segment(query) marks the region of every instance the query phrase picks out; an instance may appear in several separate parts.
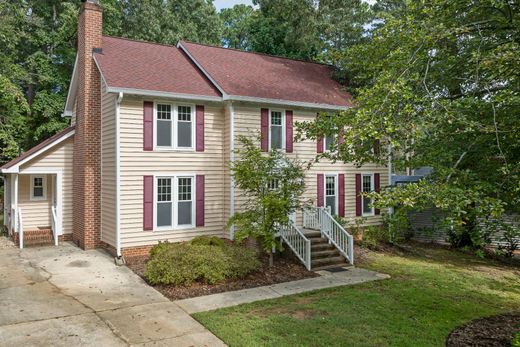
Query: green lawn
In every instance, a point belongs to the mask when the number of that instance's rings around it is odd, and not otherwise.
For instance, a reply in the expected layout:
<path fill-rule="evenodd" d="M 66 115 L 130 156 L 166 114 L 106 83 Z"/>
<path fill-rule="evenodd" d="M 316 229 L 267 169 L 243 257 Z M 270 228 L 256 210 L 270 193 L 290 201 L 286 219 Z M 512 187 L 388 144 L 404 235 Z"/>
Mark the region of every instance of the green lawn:
<path fill-rule="evenodd" d="M 392 279 L 358 285 L 318 291 L 198 314 L 193 316 L 230 346 L 432 346 L 443 346 L 447 335 L 451 330 L 465 322 L 475 318 L 509 311 L 520 310 L 520 268 L 507 267 L 491 261 L 478 259 L 472 256 L 446 250 L 416 246 L 414 253 L 396 254 L 370 253 L 362 263 L 363 267 L 390 274 Z"/>

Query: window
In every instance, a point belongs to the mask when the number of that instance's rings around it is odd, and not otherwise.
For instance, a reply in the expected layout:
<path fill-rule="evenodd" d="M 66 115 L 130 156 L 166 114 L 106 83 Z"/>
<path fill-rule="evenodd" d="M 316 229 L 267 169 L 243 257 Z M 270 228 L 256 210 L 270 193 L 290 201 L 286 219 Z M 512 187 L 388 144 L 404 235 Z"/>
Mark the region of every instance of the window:
<path fill-rule="evenodd" d="M 192 148 L 192 115 L 190 106 L 178 106 L 178 115 L 177 132 L 177 136 L 178 142 L 176 146 L 186 148 Z"/>
<path fill-rule="evenodd" d="M 269 191 L 274 191 L 278 190 L 279 186 L 279 180 L 277 179 L 270 179 L 268 182 L 267 187 Z"/>
<path fill-rule="evenodd" d="M 285 134 L 284 127 L 285 129 L 284 122 L 284 116 L 283 112 L 279 111 L 270 111 L 270 122 L 269 139 L 270 149 L 284 149 L 284 138 Z"/>
<path fill-rule="evenodd" d="M 192 211 L 193 204 L 192 197 L 192 177 L 182 177 L 178 179 L 178 207 L 177 211 L 178 211 L 177 217 L 178 217 L 177 225 L 191 225 L 193 220 Z"/>
<path fill-rule="evenodd" d="M 157 104 L 157 146 L 166 147 L 172 147 L 172 130 L 173 124 L 171 114 L 171 105 L 161 104 Z"/>
<path fill-rule="evenodd" d="M 194 107 L 189 105 L 176 105 L 161 103 L 156 103 L 155 109 L 156 125 L 156 147 L 163 148 L 186 149 L 193 149 L 194 128 Z"/>
<path fill-rule="evenodd" d="M 38 176 L 32 175 L 30 179 L 31 179 L 30 190 L 31 188 L 31 200 L 45 200 L 46 198 L 46 176 Z"/>
<path fill-rule="evenodd" d="M 331 151 L 332 149 L 333 144 L 335 140 L 336 135 L 327 135 L 324 139 L 324 151 Z"/>
<path fill-rule="evenodd" d="M 159 229 L 164 229 L 168 230 L 185 227 L 194 227 L 194 216 L 195 212 L 194 196 L 193 176 L 173 176 L 171 177 L 160 177 L 156 178 L 156 227 Z"/>
<path fill-rule="evenodd" d="M 363 174 L 362 177 L 362 192 L 365 193 L 369 193 L 373 191 L 374 191 L 374 175 L 372 174 Z M 371 199 L 362 195 L 362 211 L 363 215 L 374 215 L 374 208 L 370 206 L 371 202 Z"/>
<path fill-rule="evenodd" d="M 172 206 L 172 182 L 171 178 L 159 178 L 157 181 L 157 227 L 161 227 L 172 226 L 172 217 L 173 213 Z"/>
<path fill-rule="evenodd" d="M 330 207 L 331 214 L 333 215 L 337 215 L 337 191 L 336 176 L 334 175 L 328 175 L 326 176 L 325 177 L 325 205 L 326 207 Z"/>

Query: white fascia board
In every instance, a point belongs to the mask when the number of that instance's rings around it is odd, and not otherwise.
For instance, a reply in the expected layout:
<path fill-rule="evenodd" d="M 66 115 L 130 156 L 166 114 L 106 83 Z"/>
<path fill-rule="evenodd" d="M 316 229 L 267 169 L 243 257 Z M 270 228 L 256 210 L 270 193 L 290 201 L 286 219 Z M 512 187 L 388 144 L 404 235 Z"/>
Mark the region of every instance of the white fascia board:
<path fill-rule="evenodd" d="M 96 66 L 100 74 L 102 83 L 104 83 L 105 87 L 109 88 L 108 87 L 108 85 L 104 76 L 98 62 L 97 61 L 95 57 L 95 55 L 92 56 Z"/>
<path fill-rule="evenodd" d="M 74 108 L 74 104 L 76 99 L 78 79 L 77 72 L 78 59 L 78 55 L 76 55 L 73 71 L 69 88 L 65 105 L 64 111 L 62 115 L 62 117 L 68 117 L 72 116 L 72 113 Z"/>
<path fill-rule="evenodd" d="M 1 170 L 2 173 L 19 173 L 19 168 L 24 164 L 32 159 L 48 150 L 53 147 L 69 138 L 75 134 L 75 130 L 73 130 L 68 133 L 60 138 L 50 143 L 36 152 L 30 155 L 19 162 L 13 165 L 12 167 L 4 169 Z"/>
<path fill-rule="evenodd" d="M 186 100 L 222 102 L 223 101 L 222 97 L 213 96 L 209 96 L 190 94 L 179 93 L 165 92 L 150 90 L 139 89 L 127 88 L 113 87 L 107 86 L 107 93 L 121 93 L 135 95 L 149 96 L 163 98 L 173 98 Z"/>
<path fill-rule="evenodd" d="M 276 105 L 285 106 L 292 106 L 306 108 L 325 110 L 345 110 L 349 108 L 348 106 L 341 106 L 335 105 L 314 103 L 293 101 L 287 100 L 278 99 L 260 98 L 245 96 L 231 95 L 227 95 L 223 100 L 230 100 L 256 103 Z"/>
<path fill-rule="evenodd" d="M 182 49 L 182 50 L 190 59 L 203 73 L 219 91 L 220 91 L 224 98 L 226 98 L 227 94 L 224 90 L 213 78 L 202 66 L 190 53 L 188 49 L 182 45 L 181 41 L 179 41 L 177 45 L 177 48 Z"/>

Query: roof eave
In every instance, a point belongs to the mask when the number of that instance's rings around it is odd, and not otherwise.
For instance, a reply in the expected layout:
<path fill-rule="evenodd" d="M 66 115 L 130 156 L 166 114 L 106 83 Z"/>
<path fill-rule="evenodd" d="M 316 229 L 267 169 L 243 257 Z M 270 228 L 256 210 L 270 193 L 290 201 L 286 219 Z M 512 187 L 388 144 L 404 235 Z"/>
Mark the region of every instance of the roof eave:
<path fill-rule="evenodd" d="M 77 72 L 78 59 L 78 55 L 76 55 L 73 71 L 70 84 L 69 87 L 66 101 L 64 111 L 62 115 L 62 117 L 71 117 L 74 109 L 74 105 L 76 100 L 77 92 L 78 79 Z"/>
<path fill-rule="evenodd" d="M 121 93 L 133 95 L 149 96 L 153 97 L 164 98 L 173 98 L 187 100 L 199 101 L 203 101 L 222 102 L 223 98 L 219 96 L 212 96 L 193 94 L 177 93 L 152 90 L 129 88 L 117 87 L 107 86 L 107 93 Z"/>
<path fill-rule="evenodd" d="M 234 95 L 227 95 L 224 100 L 238 101 L 249 102 L 264 104 L 269 104 L 285 106 L 293 106 L 297 107 L 314 109 L 325 110 L 332 110 L 341 111 L 346 110 L 350 107 L 347 105 L 343 106 L 339 105 L 328 104 L 307 102 L 295 101 L 279 99 L 262 98 L 246 96 Z"/>

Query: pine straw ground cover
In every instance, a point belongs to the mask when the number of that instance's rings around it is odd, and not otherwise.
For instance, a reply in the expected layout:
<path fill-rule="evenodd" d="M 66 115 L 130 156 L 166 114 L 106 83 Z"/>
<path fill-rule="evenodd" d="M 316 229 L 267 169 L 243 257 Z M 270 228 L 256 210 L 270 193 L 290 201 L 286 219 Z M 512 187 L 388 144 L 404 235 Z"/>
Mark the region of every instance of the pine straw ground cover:
<path fill-rule="evenodd" d="M 443 248 L 415 244 L 403 249 L 387 249 L 383 252 L 363 251 L 357 255 L 357 266 L 389 274 L 391 279 L 312 292 L 197 314 L 193 316 L 230 346 L 436 346 L 444 346 L 451 331 L 474 319 L 503 313 L 520 311 L 520 268 L 507 265 Z"/>

